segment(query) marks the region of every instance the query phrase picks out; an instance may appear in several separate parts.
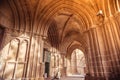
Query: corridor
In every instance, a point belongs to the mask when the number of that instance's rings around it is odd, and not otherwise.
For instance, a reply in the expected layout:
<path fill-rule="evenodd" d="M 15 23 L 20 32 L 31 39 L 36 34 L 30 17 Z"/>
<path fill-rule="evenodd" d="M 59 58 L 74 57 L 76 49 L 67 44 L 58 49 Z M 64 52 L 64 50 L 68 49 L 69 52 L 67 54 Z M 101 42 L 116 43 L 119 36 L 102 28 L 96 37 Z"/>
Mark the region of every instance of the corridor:
<path fill-rule="evenodd" d="M 0 79 L 9 80 L 43 80 L 48 77 L 61 77 L 61 80 L 84 80 L 85 78 L 88 80 L 120 80 L 120 0 L 0 0 Z M 87 76 L 84 78 L 84 74 Z"/>

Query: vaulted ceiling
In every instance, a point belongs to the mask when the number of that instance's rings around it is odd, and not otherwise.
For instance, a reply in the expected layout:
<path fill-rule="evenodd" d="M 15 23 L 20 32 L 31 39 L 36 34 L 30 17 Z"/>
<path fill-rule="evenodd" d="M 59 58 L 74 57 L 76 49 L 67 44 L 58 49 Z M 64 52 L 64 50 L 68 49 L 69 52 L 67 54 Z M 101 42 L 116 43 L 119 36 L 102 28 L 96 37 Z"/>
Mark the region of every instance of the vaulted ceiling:
<path fill-rule="evenodd" d="M 7 22 L 4 22 L 5 21 L 4 18 L 1 18 L 3 22 L 1 22 L 4 25 L 8 27 L 13 28 L 17 30 L 21 30 L 22 31 L 35 33 L 39 35 L 47 36 L 49 41 L 50 41 L 51 45 L 57 47 L 62 46 L 61 51 L 64 47 L 64 49 L 69 49 L 67 48 L 74 44 L 78 45 L 78 43 L 83 45 L 85 46 L 84 33 L 97 24 L 98 20 L 98 17 L 96 16 L 100 9 L 101 10 L 102 10 L 104 14 L 104 17 L 110 16 L 110 15 L 115 13 L 115 11 L 111 9 L 111 10 L 107 8 L 110 7 L 115 7 L 114 4 L 114 3 L 119 0 L 1 0 L 0 3 L 0 14 L 6 16 Z M 7 23 L 8 25 L 5 24 Z"/>

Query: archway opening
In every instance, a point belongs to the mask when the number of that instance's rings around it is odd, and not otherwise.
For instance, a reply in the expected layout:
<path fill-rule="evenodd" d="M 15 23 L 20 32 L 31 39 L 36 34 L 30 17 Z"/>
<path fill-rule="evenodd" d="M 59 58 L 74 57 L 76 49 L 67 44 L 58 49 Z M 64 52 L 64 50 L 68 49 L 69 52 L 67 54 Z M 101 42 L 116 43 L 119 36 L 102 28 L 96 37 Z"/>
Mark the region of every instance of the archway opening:
<path fill-rule="evenodd" d="M 86 66 L 84 53 L 79 49 L 76 49 L 72 52 L 71 57 L 71 62 L 72 74 L 74 75 L 75 74 L 84 75 L 85 74 L 85 70 Z"/>
<path fill-rule="evenodd" d="M 79 49 L 74 49 L 71 54 L 70 56 L 69 54 L 69 57 L 67 61 L 67 65 L 68 64 L 70 65 L 66 67 L 69 69 L 67 69 L 67 73 L 70 73 L 66 75 L 70 76 L 81 75 L 83 75 L 83 77 L 86 73 L 86 65 L 85 56 L 83 51 Z"/>

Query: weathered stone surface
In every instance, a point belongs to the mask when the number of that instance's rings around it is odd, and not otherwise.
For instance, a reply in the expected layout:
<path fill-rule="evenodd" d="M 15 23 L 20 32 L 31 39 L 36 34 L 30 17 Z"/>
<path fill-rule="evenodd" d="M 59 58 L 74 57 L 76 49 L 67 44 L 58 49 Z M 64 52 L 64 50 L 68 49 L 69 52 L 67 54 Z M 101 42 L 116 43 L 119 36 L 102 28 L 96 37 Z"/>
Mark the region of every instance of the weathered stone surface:
<path fill-rule="evenodd" d="M 86 74 L 84 79 L 89 80 L 120 80 L 120 22 L 120 0 L 0 0 L 0 79 L 24 79 L 43 80 L 46 74 L 47 77 L 64 77 L 69 75 Z M 80 55 L 74 52 L 77 48 L 82 51 L 84 55 Z"/>

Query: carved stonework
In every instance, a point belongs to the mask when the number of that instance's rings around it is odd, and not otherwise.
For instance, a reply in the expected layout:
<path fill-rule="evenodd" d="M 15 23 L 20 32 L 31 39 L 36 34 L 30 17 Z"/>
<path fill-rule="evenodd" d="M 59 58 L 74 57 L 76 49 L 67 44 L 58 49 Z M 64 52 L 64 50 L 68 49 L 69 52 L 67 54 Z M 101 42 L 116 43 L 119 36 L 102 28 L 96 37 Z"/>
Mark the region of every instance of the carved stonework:
<path fill-rule="evenodd" d="M 23 0 L 25 1 L 19 0 L 0 0 L 0 79 L 9 80 L 32 80 L 30 79 L 37 80 L 43 80 L 43 75 L 47 73 L 48 74 L 53 77 L 57 76 L 58 73 L 61 72 L 63 76 L 67 75 L 86 74 L 86 80 L 120 80 L 120 0 Z M 81 49 L 84 53 L 84 58 L 83 55 L 75 54 L 78 52 L 71 53 L 77 49 Z M 45 47 L 49 52 L 49 56 L 48 54 L 44 61 L 44 55 L 47 54 L 47 51 L 43 52 Z M 61 78 L 61 80 L 71 80 L 69 79 L 65 79 Z M 5 29 L 3 30 L 1 29 L 1 25 Z M 77 79 L 80 80 L 82 79 Z"/>

